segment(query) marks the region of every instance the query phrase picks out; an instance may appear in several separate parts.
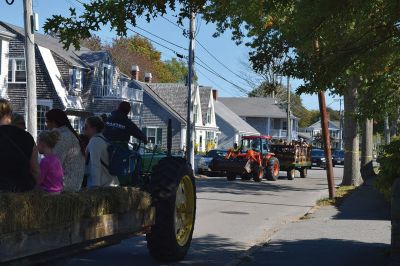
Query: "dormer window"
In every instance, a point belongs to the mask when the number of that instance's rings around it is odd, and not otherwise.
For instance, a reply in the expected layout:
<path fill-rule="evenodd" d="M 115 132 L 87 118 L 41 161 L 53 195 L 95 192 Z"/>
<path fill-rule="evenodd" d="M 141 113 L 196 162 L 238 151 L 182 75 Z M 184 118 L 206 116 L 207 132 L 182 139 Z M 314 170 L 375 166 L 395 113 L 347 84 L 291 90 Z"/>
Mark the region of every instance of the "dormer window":
<path fill-rule="evenodd" d="M 25 59 L 23 58 L 11 58 L 9 59 L 8 72 L 8 82 L 11 83 L 26 83 L 26 74 Z"/>
<path fill-rule="evenodd" d="M 83 86 L 83 81 L 82 83 L 83 78 L 83 74 L 81 69 L 77 68 L 73 67 L 75 68 L 70 69 L 69 72 L 70 79 L 69 88 L 71 90 L 81 91 Z"/>
<path fill-rule="evenodd" d="M 103 64 L 103 87 L 111 89 L 112 85 L 112 66 L 107 64 Z"/>
<path fill-rule="evenodd" d="M 198 119 L 198 108 L 197 104 L 194 104 L 193 109 L 193 116 L 194 114 L 193 119 L 194 119 L 193 122 L 196 123 L 197 123 Z"/>
<path fill-rule="evenodd" d="M 207 124 L 211 124 L 212 117 L 211 119 L 212 116 L 211 113 L 211 108 L 208 108 L 207 112 L 206 117 Z"/>

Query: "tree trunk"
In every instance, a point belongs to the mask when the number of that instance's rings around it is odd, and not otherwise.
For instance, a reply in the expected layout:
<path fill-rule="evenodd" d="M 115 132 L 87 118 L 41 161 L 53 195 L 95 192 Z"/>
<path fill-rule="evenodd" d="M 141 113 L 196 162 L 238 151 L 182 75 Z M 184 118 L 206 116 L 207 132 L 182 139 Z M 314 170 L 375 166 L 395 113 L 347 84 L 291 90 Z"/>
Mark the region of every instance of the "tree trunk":
<path fill-rule="evenodd" d="M 350 86 L 346 90 L 344 94 L 344 147 L 345 153 L 344 162 L 344 174 L 342 182 L 342 185 L 352 185 L 357 186 L 361 184 L 362 180 L 360 175 L 359 158 L 359 141 L 357 121 L 354 116 L 356 111 L 357 101 L 357 93 L 358 81 L 355 77 L 350 81 Z"/>
<path fill-rule="evenodd" d="M 364 181 L 369 178 L 373 177 L 376 175 L 373 168 L 373 120 L 371 119 L 366 119 L 363 123 L 362 139 L 361 148 L 361 174 Z"/>

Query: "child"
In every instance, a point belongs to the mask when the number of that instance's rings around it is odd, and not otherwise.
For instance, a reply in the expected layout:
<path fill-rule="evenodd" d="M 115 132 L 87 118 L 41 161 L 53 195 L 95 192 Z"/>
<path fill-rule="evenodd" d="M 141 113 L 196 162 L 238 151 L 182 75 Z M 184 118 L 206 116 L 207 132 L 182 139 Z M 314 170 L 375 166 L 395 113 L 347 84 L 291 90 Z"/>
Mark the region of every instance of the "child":
<path fill-rule="evenodd" d="M 44 155 L 44 157 L 40 163 L 40 169 L 41 173 L 40 177 L 38 181 L 38 186 L 47 192 L 54 194 L 58 194 L 62 192 L 63 188 L 63 177 L 64 175 L 61 163 L 57 156 L 52 153 L 52 149 L 54 148 L 60 137 L 59 131 L 42 131 L 38 137 L 38 147 L 39 153 Z"/>

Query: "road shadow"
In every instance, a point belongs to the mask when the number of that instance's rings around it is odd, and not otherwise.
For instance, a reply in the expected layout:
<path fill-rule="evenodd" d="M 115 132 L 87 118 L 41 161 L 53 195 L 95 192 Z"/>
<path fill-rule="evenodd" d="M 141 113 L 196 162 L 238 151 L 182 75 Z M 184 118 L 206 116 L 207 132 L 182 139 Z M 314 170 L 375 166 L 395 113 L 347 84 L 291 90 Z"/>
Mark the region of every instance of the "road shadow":
<path fill-rule="evenodd" d="M 388 265 L 390 245 L 379 243 L 367 243 L 347 240 L 322 238 L 318 239 L 291 241 L 281 241 L 273 242 L 260 249 L 244 262 L 240 265 L 269 265 L 273 266 L 277 265 L 282 266 L 315 266 L 338 266 L 336 265 L 347 266 L 360 265 L 367 266 Z"/>
<path fill-rule="evenodd" d="M 165 265 L 222 265 L 238 256 L 246 247 L 229 239 L 219 237 L 215 235 L 208 235 L 193 239 L 188 253 L 184 260 L 176 263 L 162 263 L 153 259 L 147 250 L 145 238 L 141 237 L 133 238 L 123 241 L 119 244 L 89 252 L 79 254 L 73 257 L 61 259 L 47 263 L 46 266 L 105 266 L 116 265 L 121 266 L 144 265 L 148 266 Z"/>
<path fill-rule="evenodd" d="M 239 180 L 233 181 L 228 181 L 223 178 L 214 178 L 210 179 L 198 180 L 196 181 L 197 187 L 197 192 L 199 193 L 203 192 L 208 193 L 226 193 L 238 195 L 261 195 L 276 196 L 278 195 L 268 192 L 293 191 L 305 192 L 316 191 L 320 191 L 326 189 L 327 185 L 322 183 L 318 184 L 314 184 L 308 187 L 304 186 L 302 187 L 295 183 L 297 180 L 290 181 L 294 185 L 289 185 L 277 182 L 269 181 L 263 181 L 258 183 L 253 181 L 243 181 Z"/>
<path fill-rule="evenodd" d="M 362 185 L 347 197 L 343 202 L 338 208 L 339 213 L 333 217 L 334 219 L 351 220 L 390 220 L 390 206 L 389 202 L 385 200 L 382 194 L 373 187 L 373 181 L 371 181 L 366 183 Z"/>

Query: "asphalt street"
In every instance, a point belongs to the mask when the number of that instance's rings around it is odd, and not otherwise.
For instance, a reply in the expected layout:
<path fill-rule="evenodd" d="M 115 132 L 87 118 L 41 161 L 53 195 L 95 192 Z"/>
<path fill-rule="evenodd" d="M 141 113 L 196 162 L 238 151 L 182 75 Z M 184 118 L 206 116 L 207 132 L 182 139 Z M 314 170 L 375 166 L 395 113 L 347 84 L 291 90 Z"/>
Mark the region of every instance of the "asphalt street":
<path fill-rule="evenodd" d="M 296 179 L 292 181 L 286 179 L 281 171 L 282 176 L 277 182 L 265 181 L 259 183 L 238 180 L 230 182 L 221 177 L 213 177 L 197 180 L 197 213 L 194 235 L 191 248 L 185 260 L 175 265 L 223 265 L 233 261 L 254 245 L 264 242 L 290 222 L 299 218 L 309 211 L 315 204 L 316 200 L 327 196 L 327 188 L 326 171 L 316 168 L 309 171 L 309 178 L 302 179 L 296 173 Z M 98 266 L 107 265 L 160 265 L 151 258 L 147 250 L 144 236 L 125 240 L 117 245 L 82 254 L 57 262 L 57 265 L 79 266 L 84 265 L 94 265 Z M 343 170 L 342 166 L 338 166 L 334 170 L 336 184 L 340 183 Z"/>

